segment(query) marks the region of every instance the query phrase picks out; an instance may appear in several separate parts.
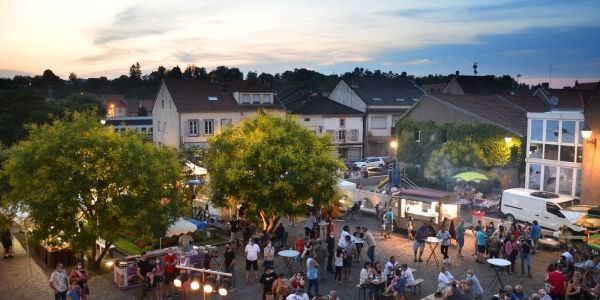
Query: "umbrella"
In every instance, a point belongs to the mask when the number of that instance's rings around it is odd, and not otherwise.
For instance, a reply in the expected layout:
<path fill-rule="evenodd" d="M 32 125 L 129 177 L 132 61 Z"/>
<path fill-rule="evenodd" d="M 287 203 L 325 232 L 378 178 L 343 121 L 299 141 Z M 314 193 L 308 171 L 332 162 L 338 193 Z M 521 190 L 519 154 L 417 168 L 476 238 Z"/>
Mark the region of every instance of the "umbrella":
<path fill-rule="evenodd" d="M 488 178 L 486 175 L 476 172 L 464 172 L 456 175 L 452 177 L 452 178 L 465 181 L 473 181 L 477 182 L 481 180 L 488 180 Z"/>
<path fill-rule="evenodd" d="M 588 228 L 600 228 L 600 218 L 591 216 L 589 215 L 585 215 L 581 217 L 575 222 L 576 225 Z"/>
<path fill-rule="evenodd" d="M 194 232 L 198 229 L 197 225 L 189 221 L 182 218 L 179 218 L 176 222 L 169 227 L 167 231 L 165 236 L 168 237 L 176 236 L 190 232 Z"/>
<path fill-rule="evenodd" d="M 208 222 L 204 221 L 201 221 L 192 219 L 188 221 L 192 223 L 198 228 L 196 229 L 204 229 L 208 227 Z"/>

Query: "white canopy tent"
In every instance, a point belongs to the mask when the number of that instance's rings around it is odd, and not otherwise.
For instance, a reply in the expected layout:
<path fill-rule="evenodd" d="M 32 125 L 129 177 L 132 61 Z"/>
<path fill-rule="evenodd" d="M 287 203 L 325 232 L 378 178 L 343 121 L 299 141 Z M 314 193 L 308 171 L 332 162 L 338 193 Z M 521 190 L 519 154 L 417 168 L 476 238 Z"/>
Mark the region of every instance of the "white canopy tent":
<path fill-rule="evenodd" d="M 338 185 L 338 187 L 343 188 L 352 188 L 356 189 L 357 186 L 356 183 L 350 182 L 351 181 L 342 180 Z"/>
<path fill-rule="evenodd" d="M 185 170 L 191 172 L 192 175 L 197 176 L 206 175 L 207 173 L 207 169 L 200 167 L 189 161 L 186 161 L 185 164 Z"/>
<path fill-rule="evenodd" d="M 197 226 L 193 223 L 182 218 L 179 218 L 176 222 L 169 227 L 167 231 L 165 236 L 168 237 L 176 236 L 187 233 L 196 231 L 197 230 Z"/>

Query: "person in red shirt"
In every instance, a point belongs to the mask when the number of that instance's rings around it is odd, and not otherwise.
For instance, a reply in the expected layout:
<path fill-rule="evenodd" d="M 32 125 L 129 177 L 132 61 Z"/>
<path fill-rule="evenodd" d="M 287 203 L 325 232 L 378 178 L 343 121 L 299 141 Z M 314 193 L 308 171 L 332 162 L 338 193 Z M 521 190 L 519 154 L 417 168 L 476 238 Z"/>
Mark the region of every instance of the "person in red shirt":
<path fill-rule="evenodd" d="M 563 274 L 557 270 L 555 268 L 553 264 L 550 264 L 547 269 L 546 281 L 550 287 L 550 295 L 552 299 L 565 300 L 565 295 L 566 285 L 568 281 L 567 277 Z"/>
<path fill-rule="evenodd" d="M 173 282 L 176 277 L 176 271 L 175 266 L 177 263 L 177 257 L 175 254 L 173 249 L 169 249 L 166 256 L 164 256 L 163 260 L 165 264 L 165 273 L 164 271 L 165 279 L 165 285 L 167 286 L 166 290 L 167 296 L 167 298 L 170 298 L 171 286 Z"/>

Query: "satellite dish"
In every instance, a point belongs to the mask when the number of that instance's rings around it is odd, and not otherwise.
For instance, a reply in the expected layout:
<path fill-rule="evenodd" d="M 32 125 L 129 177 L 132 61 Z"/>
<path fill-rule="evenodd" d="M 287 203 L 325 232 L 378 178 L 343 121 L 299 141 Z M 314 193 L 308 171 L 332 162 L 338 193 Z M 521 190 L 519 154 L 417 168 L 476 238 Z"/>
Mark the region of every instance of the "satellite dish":
<path fill-rule="evenodd" d="M 559 98 L 555 96 L 552 96 L 550 97 L 548 102 L 553 106 L 559 105 L 558 104 L 559 102 Z"/>

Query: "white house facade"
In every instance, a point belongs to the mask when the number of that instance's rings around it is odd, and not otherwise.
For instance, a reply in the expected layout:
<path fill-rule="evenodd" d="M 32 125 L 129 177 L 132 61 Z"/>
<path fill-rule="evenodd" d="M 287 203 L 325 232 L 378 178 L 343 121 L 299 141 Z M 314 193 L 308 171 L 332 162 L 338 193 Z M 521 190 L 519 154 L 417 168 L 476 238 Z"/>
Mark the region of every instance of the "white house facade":
<path fill-rule="evenodd" d="M 284 115 L 285 113 L 278 101 L 275 94 L 271 89 L 256 82 L 240 81 L 221 83 L 196 80 L 178 79 L 180 80 L 163 80 L 156 99 L 152 113 L 154 121 L 153 127 L 154 135 L 153 142 L 159 146 L 170 146 L 180 148 L 195 147 L 206 148 L 210 137 L 219 133 L 224 127 L 237 124 L 243 119 L 250 117 L 262 109 L 266 112 Z"/>
<path fill-rule="evenodd" d="M 401 80 L 380 79 L 368 78 L 360 78 L 349 82 L 341 80 L 328 97 L 339 103 L 352 108 L 365 114 L 363 131 L 364 151 L 363 156 L 394 156 L 393 150 L 390 146 L 391 141 L 395 139 L 396 132 L 395 125 L 399 118 L 425 93 L 412 82 Z"/>

